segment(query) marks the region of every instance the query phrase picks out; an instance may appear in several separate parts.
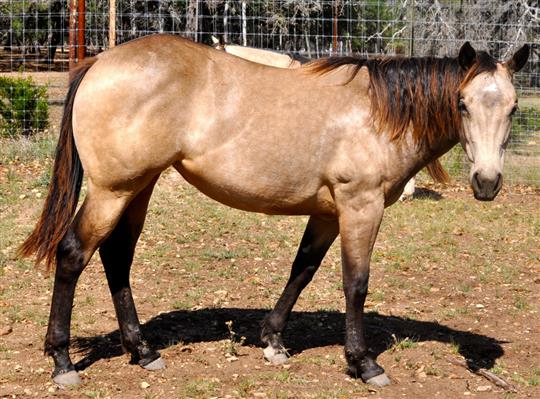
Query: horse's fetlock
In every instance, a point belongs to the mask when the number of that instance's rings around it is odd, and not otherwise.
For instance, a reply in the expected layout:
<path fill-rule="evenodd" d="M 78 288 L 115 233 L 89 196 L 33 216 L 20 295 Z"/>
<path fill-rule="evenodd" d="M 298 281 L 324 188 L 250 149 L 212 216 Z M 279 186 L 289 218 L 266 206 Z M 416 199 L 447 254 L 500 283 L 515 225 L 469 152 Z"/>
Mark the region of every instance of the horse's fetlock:
<path fill-rule="evenodd" d="M 264 326 L 261 332 L 261 341 L 265 344 L 269 345 L 274 348 L 279 348 L 283 346 L 283 342 L 282 337 L 280 332 L 277 332 L 272 329 Z"/>
<path fill-rule="evenodd" d="M 284 323 L 283 315 L 276 312 L 272 312 L 262 321 L 262 327 L 261 336 L 268 335 L 273 335 L 280 332 L 279 326 L 282 326 Z"/>
<path fill-rule="evenodd" d="M 46 341 L 44 350 L 45 354 L 52 357 L 55 365 L 52 375 L 53 379 L 57 375 L 76 370 L 70 358 L 67 344 L 54 345 L 51 343 Z"/>
<path fill-rule="evenodd" d="M 137 363 L 143 367 L 151 363 L 156 359 L 160 358 L 160 354 L 156 351 L 151 348 L 144 340 L 140 345 L 137 346 L 136 353 L 132 353 L 132 362 Z"/>
<path fill-rule="evenodd" d="M 345 355 L 347 362 L 349 375 L 355 378 L 361 378 L 364 382 L 376 376 L 384 373 L 384 369 L 377 364 L 373 358 L 369 355 L 367 351 L 360 351 L 348 350 L 346 347 L 345 351 Z"/>

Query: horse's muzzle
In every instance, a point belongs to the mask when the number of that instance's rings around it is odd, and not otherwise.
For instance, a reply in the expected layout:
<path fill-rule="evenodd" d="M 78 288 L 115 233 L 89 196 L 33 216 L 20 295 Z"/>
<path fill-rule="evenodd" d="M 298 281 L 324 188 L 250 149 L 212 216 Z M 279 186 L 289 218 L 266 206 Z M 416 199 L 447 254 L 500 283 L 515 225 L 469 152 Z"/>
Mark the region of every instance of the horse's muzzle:
<path fill-rule="evenodd" d="M 473 190 L 475 199 L 482 201 L 492 201 L 496 197 L 502 186 L 503 178 L 501 173 L 497 173 L 494 177 L 486 177 L 479 173 L 480 172 L 475 172 L 472 176 L 471 183 Z"/>

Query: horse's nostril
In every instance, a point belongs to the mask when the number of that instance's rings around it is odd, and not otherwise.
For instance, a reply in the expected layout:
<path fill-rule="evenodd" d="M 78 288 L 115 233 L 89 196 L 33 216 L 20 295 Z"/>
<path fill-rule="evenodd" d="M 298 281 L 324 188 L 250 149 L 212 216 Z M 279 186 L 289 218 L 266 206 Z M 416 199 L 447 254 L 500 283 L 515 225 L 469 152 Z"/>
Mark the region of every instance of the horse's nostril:
<path fill-rule="evenodd" d="M 479 173 L 477 172 L 476 171 L 473 175 L 472 180 L 473 186 L 476 186 L 476 188 L 480 188 L 481 187 L 481 183 L 479 177 Z"/>
<path fill-rule="evenodd" d="M 498 172 L 497 177 L 495 184 L 495 190 L 493 191 L 497 192 L 499 191 L 502 185 L 502 182 L 503 178 L 502 173 L 499 173 Z"/>

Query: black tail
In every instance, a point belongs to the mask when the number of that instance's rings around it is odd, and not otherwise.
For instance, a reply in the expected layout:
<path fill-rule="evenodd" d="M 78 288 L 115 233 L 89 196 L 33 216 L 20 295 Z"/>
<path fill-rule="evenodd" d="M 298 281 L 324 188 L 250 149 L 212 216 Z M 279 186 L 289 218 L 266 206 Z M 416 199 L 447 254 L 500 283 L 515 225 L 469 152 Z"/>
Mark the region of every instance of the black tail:
<path fill-rule="evenodd" d="M 83 177 L 83 170 L 73 137 L 72 120 L 72 115 L 74 99 L 79 86 L 86 73 L 97 59 L 88 59 L 70 73 L 70 79 L 69 90 L 65 102 L 59 140 L 56 148 L 53 172 L 48 193 L 40 218 L 33 231 L 17 251 L 20 257 L 28 257 L 35 254 L 36 264 L 46 261 L 47 270 L 51 268 L 55 260 L 58 245 L 66 233 L 73 219 L 76 210 Z"/>

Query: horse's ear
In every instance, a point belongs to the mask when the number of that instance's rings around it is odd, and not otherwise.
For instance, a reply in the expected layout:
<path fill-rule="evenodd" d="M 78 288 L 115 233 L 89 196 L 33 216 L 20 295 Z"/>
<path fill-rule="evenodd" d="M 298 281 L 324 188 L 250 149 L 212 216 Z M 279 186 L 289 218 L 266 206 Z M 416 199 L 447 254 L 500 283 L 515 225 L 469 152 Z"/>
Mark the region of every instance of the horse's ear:
<path fill-rule="evenodd" d="M 506 64 L 507 68 L 509 69 L 512 74 L 522 69 L 525 65 L 529 57 L 530 53 L 530 47 L 527 43 L 520 48 Z"/>
<path fill-rule="evenodd" d="M 469 42 L 468 41 L 463 44 L 463 45 L 460 50 L 458 58 L 460 66 L 465 70 L 468 70 L 474 63 L 476 59 L 476 52 Z"/>
<path fill-rule="evenodd" d="M 212 42 L 214 47 L 218 47 L 221 46 L 220 40 L 216 37 L 213 34 L 211 37 Z"/>

